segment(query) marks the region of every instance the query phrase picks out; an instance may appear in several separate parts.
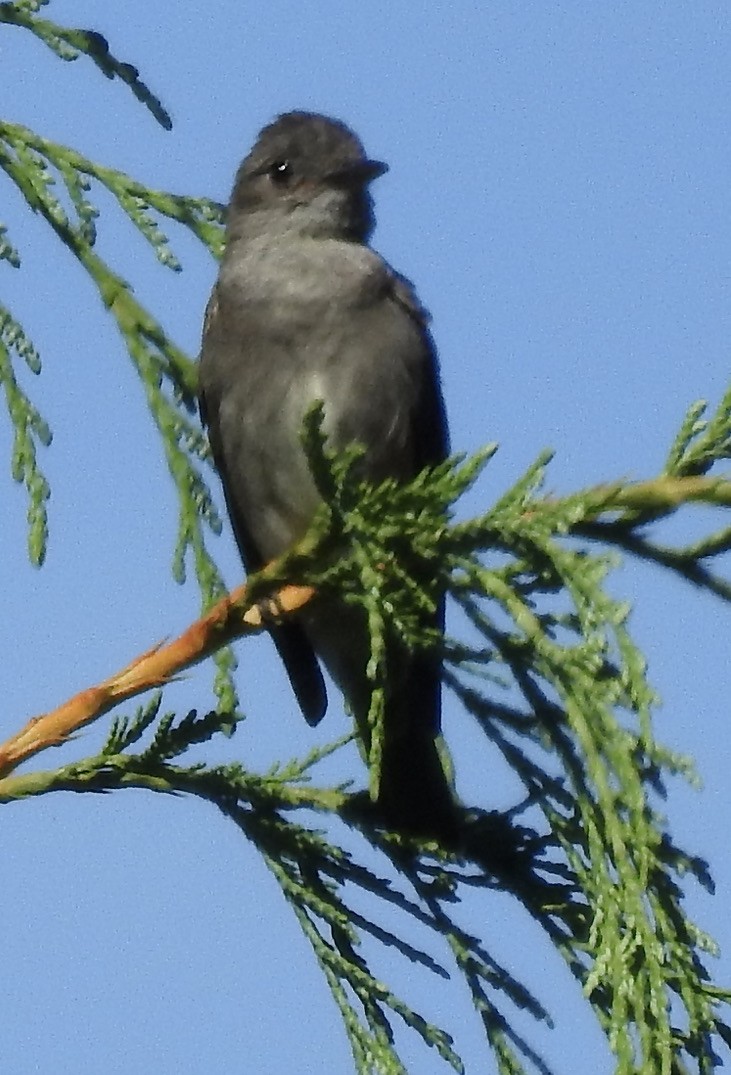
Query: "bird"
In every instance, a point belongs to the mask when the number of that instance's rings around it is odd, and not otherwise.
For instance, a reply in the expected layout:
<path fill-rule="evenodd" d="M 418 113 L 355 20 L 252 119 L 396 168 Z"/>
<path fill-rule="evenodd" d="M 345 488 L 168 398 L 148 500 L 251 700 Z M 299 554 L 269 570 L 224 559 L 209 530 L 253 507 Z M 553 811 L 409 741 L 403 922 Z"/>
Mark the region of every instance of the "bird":
<path fill-rule="evenodd" d="M 376 222 L 370 184 L 387 170 L 387 164 L 367 156 L 362 142 L 344 122 L 318 113 L 291 110 L 264 127 L 238 169 L 226 213 L 224 254 L 205 314 L 199 365 L 200 408 L 240 555 L 249 574 L 285 553 L 305 534 L 321 502 L 301 441 L 303 418 L 316 400 L 323 403 L 323 431 L 329 447 L 339 451 L 354 443 L 362 449 L 358 475 L 374 484 L 390 478 L 403 483 L 448 457 L 449 436 L 436 349 L 427 315 L 410 283 L 369 245 Z M 378 817 L 389 829 L 420 837 L 451 838 L 455 827 L 455 798 L 441 740 L 441 659 L 434 651 L 411 650 L 403 641 L 389 640 L 380 779 L 375 805 Z M 304 717 L 313 726 L 321 720 L 328 703 L 322 665 L 343 693 L 367 759 L 370 751 L 368 658 L 370 642 L 364 610 L 330 596 L 317 597 L 295 616 L 270 627 Z M 443 631 L 444 598 L 433 617 L 433 626 Z"/>

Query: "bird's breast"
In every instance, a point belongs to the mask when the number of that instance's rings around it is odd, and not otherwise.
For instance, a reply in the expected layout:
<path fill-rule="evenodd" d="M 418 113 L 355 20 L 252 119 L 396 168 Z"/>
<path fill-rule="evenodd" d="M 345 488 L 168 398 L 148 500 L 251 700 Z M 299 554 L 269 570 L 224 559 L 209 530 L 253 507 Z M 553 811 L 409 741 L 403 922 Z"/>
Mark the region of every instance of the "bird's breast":
<path fill-rule="evenodd" d="M 235 296 L 239 303 L 276 303 L 281 318 L 301 318 L 304 312 L 335 306 L 340 307 L 358 306 L 373 300 L 384 284 L 388 270 L 376 253 L 363 245 L 332 239 L 299 239 L 295 241 L 273 241 L 268 238 L 245 242 L 241 241 L 228 250 L 222 264 L 219 285 L 223 295 Z"/>
<path fill-rule="evenodd" d="M 276 557 L 303 534 L 319 502 L 301 443 L 303 417 L 315 400 L 324 402 L 324 430 L 332 447 L 340 449 L 355 441 L 364 445 L 363 476 L 378 481 L 388 476 L 407 478 L 414 472 L 413 419 L 419 395 L 419 382 L 428 372 L 429 353 L 412 318 L 388 296 L 389 269 L 374 252 L 357 244 L 322 241 L 261 246 L 228 252 L 217 286 L 216 324 L 208 332 L 204 353 L 208 380 L 219 382 L 220 418 L 228 453 L 227 469 L 236 475 L 236 499 L 263 556 Z"/>

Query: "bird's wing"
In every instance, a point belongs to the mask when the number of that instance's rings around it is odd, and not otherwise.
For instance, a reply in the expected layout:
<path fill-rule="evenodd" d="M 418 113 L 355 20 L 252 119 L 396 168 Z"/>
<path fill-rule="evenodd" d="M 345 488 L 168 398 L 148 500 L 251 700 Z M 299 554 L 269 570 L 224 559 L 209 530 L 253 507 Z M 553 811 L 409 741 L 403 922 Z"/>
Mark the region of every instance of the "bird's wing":
<path fill-rule="evenodd" d="M 314 726 L 323 718 L 327 706 L 327 694 L 322 674 L 313 650 L 300 626 L 292 621 L 269 628 L 271 636 L 284 665 L 306 722 Z M 220 401 L 216 392 L 207 392 L 201 387 L 199 398 L 201 420 L 207 428 L 212 455 L 221 480 L 228 513 L 238 548 L 247 573 L 252 573 L 263 567 L 265 562 L 253 539 L 245 520 L 233 501 L 225 454 L 221 440 L 219 419 Z M 215 287 L 206 308 L 203 332 L 203 350 L 209 345 L 218 315 L 217 295 Z"/>
<path fill-rule="evenodd" d="M 418 427 L 414 429 L 415 453 L 419 469 L 438 464 L 446 458 L 449 452 L 449 433 L 445 407 L 441 390 L 438 359 L 435 345 L 430 332 L 430 314 L 421 304 L 410 281 L 402 275 L 392 270 L 392 300 L 406 312 L 418 328 L 430 358 L 430 374 L 421 380 L 421 398 L 417 407 Z"/>

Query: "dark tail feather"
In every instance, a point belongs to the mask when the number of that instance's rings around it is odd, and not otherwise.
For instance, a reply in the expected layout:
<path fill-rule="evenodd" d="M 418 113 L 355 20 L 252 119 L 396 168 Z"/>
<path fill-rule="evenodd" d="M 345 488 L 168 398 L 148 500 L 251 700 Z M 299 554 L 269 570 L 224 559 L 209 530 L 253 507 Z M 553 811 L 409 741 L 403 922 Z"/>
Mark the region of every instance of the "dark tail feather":
<path fill-rule="evenodd" d="M 323 676 L 313 650 L 301 627 L 295 623 L 288 623 L 270 628 L 270 633 L 279 654 L 283 662 L 298 702 L 307 723 L 311 726 L 317 725 L 324 716 L 327 706 L 327 695 Z"/>
<path fill-rule="evenodd" d="M 437 655 L 426 651 L 413 653 L 396 639 L 388 641 L 386 707 L 380 771 L 379 793 L 375 805 L 378 818 L 391 829 L 416 836 L 440 839 L 449 846 L 454 846 L 458 825 L 459 811 L 438 747 L 441 717 L 441 663 Z M 323 597 L 302 610 L 302 621 L 315 650 L 344 694 L 351 709 L 366 757 L 370 754 L 370 731 L 367 720 L 372 688 L 365 674 L 370 648 L 363 610 Z"/>
<path fill-rule="evenodd" d="M 393 688 L 389 694 L 384 724 L 385 738 L 383 746 L 378 806 L 389 827 L 418 836 L 438 838 L 449 846 L 455 842 L 458 824 L 458 805 L 438 747 L 441 719 L 441 688 L 440 663 L 434 654 L 405 654 L 403 658 L 407 665 L 402 674 L 393 676 Z"/>

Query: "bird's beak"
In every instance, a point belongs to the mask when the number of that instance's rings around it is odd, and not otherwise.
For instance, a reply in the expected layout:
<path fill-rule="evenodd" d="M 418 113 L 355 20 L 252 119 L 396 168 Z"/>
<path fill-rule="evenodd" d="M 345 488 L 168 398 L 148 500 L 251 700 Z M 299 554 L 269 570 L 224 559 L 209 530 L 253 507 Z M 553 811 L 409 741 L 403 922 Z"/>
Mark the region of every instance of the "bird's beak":
<path fill-rule="evenodd" d="M 388 171 L 388 165 L 380 161 L 368 159 L 362 159 L 341 166 L 329 174 L 328 179 L 332 182 L 346 186 L 364 186 Z"/>

